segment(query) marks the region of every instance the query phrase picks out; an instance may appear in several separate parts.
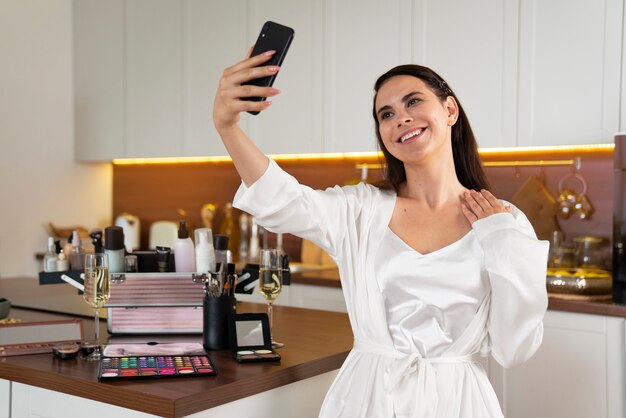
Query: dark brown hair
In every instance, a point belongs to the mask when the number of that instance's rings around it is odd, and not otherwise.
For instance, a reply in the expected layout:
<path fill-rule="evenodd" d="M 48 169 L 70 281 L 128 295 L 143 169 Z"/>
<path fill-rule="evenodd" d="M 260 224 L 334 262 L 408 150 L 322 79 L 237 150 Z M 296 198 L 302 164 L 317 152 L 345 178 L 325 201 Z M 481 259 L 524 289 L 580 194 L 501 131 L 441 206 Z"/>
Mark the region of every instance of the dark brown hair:
<path fill-rule="evenodd" d="M 406 180 L 406 174 L 403 162 L 389 153 L 384 144 L 380 135 L 379 126 L 375 105 L 378 92 L 382 85 L 392 77 L 404 75 L 416 77 L 426 83 L 438 98 L 443 102 L 448 96 L 452 96 L 457 102 L 459 112 L 457 121 L 452 127 L 451 139 L 452 143 L 453 157 L 457 178 L 464 187 L 475 190 L 486 189 L 488 186 L 484 172 L 481 165 L 476 141 L 468 119 L 457 97 L 445 81 L 436 73 L 428 67 L 409 64 L 411 65 L 401 65 L 393 68 L 379 77 L 374 86 L 375 93 L 373 103 L 373 115 L 375 123 L 378 145 L 384 156 L 386 164 L 386 169 L 384 175 L 386 184 L 382 187 L 393 188 L 397 193 L 401 184 Z"/>

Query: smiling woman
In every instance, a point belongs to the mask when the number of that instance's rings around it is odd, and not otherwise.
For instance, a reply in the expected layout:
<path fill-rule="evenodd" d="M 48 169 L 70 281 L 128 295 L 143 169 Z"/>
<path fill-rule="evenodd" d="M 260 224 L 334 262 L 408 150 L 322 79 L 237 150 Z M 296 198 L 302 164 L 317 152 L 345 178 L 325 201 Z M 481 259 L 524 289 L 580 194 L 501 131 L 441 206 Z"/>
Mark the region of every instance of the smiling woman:
<path fill-rule="evenodd" d="M 491 355 L 506 367 L 526 361 L 540 346 L 543 334 L 542 322 L 547 306 L 545 280 L 548 243 L 538 241 L 524 213 L 485 190 L 486 181 L 479 163 L 476 142 L 460 103 L 445 81 L 427 67 L 411 65 L 397 67 L 384 74 L 375 84 L 374 115 L 379 143 L 390 169 L 387 175 L 388 187 L 382 189 L 368 184 L 315 190 L 300 184 L 261 152 L 238 125 L 240 111 L 265 111 L 269 102 L 255 103 L 239 100 L 247 95 L 273 97 L 281 92 L 270 88 L 243 89 L 241 83 L 267 74 L 266 57 L 247 58 L 224 71 L 215 99 L 213 121 L 243 181 L 234 199 L 235 206 L 252 214 L 259 224 L 271 231 L 290 233 L 312 241 L 328 253 L 337 263 L 355 338 L 354 346 L 326 396 L 319 415 L 323 417 L 375 416 L 380 417 L 503 417 L 498 400 L 477 357 Z"/>

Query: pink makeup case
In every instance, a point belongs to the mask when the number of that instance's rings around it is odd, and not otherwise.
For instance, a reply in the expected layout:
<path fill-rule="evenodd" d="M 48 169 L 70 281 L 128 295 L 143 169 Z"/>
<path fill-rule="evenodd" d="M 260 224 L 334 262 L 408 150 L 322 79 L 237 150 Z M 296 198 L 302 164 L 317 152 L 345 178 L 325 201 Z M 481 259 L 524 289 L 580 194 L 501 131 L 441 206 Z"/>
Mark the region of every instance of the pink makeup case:
<path fill-rule="evenodd" d="M 203 308 L 204 288 L 203 283 L 192 282 L 192 273 L 126 273 L 122 275 L 112 275 L 109 301 L 106 306 L 108 310 L 108 331 L 112 334 L 185 334 L 194 333 L 201 334 L 203 329 Z"/>

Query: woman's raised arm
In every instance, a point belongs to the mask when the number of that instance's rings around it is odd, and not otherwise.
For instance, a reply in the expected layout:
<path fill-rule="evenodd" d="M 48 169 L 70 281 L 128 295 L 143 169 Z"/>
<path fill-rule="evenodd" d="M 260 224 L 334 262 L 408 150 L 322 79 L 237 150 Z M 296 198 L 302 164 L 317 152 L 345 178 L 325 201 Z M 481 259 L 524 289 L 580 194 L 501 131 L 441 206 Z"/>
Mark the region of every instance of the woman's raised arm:
<path fill-rule="evenodd" d="M 268 101 L 255 101 L 241 100 L 246 97 L 271 97 L 278 94 L 280 90 L 270 87 L 263 87 L 241 84 L 250 80 L 274 74 L 280 70 L 278 66 L 261 66 L 271 58 L 275 51 L 270 51 L 250 58 L 250 50 L 245 60 L 225 69 L 219 83 L 214 101 L 213 114 L 214 125 L 234 163 L 236 169 L 245 184 L 250 187 L 265 171 L 268 165 L 268 159 L 250 139 L 238 124 L 241 112 L 248 111 L 263 111 L 272 104 Z"/>

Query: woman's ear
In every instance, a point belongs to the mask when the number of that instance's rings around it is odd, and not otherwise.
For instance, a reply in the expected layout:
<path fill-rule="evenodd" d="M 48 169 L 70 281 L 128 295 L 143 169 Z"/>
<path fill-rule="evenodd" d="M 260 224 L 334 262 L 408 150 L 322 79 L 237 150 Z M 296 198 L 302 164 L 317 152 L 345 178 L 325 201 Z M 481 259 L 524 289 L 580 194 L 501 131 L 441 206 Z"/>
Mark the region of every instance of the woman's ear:
<path fill-rule="evenodd" d="M 453 126 L 456 122 L 458 118 L 459 108 L 458 110 L 458 105 L 456 101 L 453 96 L 449 96 L 446 98 L 445 105 L 446 109 L 448 113 L 448 124 L 449 126 Z"/>

